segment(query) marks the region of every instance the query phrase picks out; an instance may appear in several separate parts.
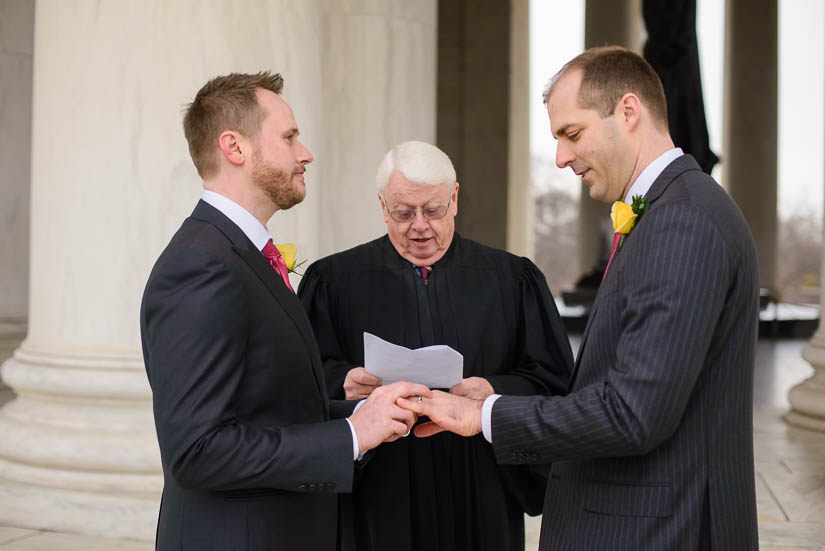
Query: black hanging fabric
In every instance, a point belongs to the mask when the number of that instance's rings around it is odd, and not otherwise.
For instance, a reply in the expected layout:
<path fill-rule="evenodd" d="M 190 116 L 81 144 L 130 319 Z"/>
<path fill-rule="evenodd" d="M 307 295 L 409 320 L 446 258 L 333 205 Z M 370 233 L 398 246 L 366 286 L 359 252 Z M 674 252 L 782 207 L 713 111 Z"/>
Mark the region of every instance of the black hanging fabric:
<path fill-rule="evenodd" d="M 709 174 L 719 159 L 710 148 L 702 91 L 696 30 L 696 0 L 643 0 L 643 14 L 648 36 L 643 52 L 644 56 L 657 73 L 662 81 L 667 101 L 670 132 L 676 146 L 695 157 L 704 172 Z"/>

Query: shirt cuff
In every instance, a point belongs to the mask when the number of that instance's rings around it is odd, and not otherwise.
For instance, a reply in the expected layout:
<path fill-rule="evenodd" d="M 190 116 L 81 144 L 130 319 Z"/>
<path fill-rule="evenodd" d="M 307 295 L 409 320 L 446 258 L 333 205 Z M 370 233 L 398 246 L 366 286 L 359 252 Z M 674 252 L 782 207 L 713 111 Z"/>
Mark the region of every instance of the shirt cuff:
<path fill-rule="evenodd" d="M 485 439 L 492 444 L 492 433 L 491 418 L 493 405 L 497 399 L 502 396 L 499 394 L 490 394 L 484 401 L 482 407 L 482 432 Z"/>
<path fill-rule="evenodd" d="M 358 460 L 360 455 L 360 448 L 356 432 L 352 423 L 349 418 L 345 418 L 348 424 L 351 432 L 352 438 L 353 460 Z"/>
<path fill-rule="evenodd" d="M 351 431 L 352 436 L 353 450 L 353 454 L 354 460 L 359 460 L 364 456 L 358 452 L 360 452 L 360 447 L 357 436 L 356 432 L 352 423 L 349 418 L 345 418 L 348 424 Z M 362 399 L 356 405 L 352 413 L 354 413 L 362 406 L 365 401 L 366 400 Z"/>

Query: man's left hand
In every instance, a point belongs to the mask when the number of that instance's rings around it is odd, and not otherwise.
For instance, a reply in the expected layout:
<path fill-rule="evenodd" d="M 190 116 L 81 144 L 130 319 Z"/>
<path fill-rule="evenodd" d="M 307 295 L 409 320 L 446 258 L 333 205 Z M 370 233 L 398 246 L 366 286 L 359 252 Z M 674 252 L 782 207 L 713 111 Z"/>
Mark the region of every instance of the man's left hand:
<path fill-rule="evenodd" d="M 490 395 L 494 393 L 493 387 L 486 379 L 479 377 L 470 377 L 462 380 L 462 382 L 450 388 L 450 393 L 475 400 L 484 400 Z"/>
<path fill-rule="evenodd" d="M 409 399 L 400 397 L 396 400 L 396 405 L 413 412 L 420 416 L 428 416 L 432 421 L 415 427 L 414 432 L 417 437 L 426 437 L 447 430 L 462 436 L 472 436 L 482 431 L 481 419 L 482 401 L 467 398 L 438 391 L 431 391 L 431 395 L 427 397 Z"/>

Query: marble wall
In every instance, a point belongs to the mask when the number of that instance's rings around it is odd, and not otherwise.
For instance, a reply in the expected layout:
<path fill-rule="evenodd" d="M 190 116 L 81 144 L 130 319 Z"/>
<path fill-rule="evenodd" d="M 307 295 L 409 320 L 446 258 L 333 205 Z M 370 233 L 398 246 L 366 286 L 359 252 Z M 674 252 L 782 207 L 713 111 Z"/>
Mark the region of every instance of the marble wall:
<path fill-rule="evenodd" d="M 0 362 L 9 357 L 24 336 L 28 302 L 29 244 L 29 205 L 33 40 L 34 0 L 0 0 L 0 102 Z"/>

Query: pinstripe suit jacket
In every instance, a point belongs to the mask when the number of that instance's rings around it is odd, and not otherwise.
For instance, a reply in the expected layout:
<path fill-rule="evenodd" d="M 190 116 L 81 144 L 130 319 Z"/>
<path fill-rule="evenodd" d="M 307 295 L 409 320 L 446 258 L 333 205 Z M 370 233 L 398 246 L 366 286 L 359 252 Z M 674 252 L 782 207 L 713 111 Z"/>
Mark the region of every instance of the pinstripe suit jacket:
<path fill-rule="evenodd" d="M 544 503 L 540 550 L 757 549 L 752 426 L 752 387 L 758 308 L 758 280 L 754 242 L 740 210 L 720 186 L 702 172 L 694 159 L 686 155 L 674 160 L 655 181 L 648 194 L 649 208 L 618 252 L 598 292 L 585 332 L 567 397 L 501 397 L 492 410 L 492 439 L 497 460 L 502 463 L 554 463 Z"/>

